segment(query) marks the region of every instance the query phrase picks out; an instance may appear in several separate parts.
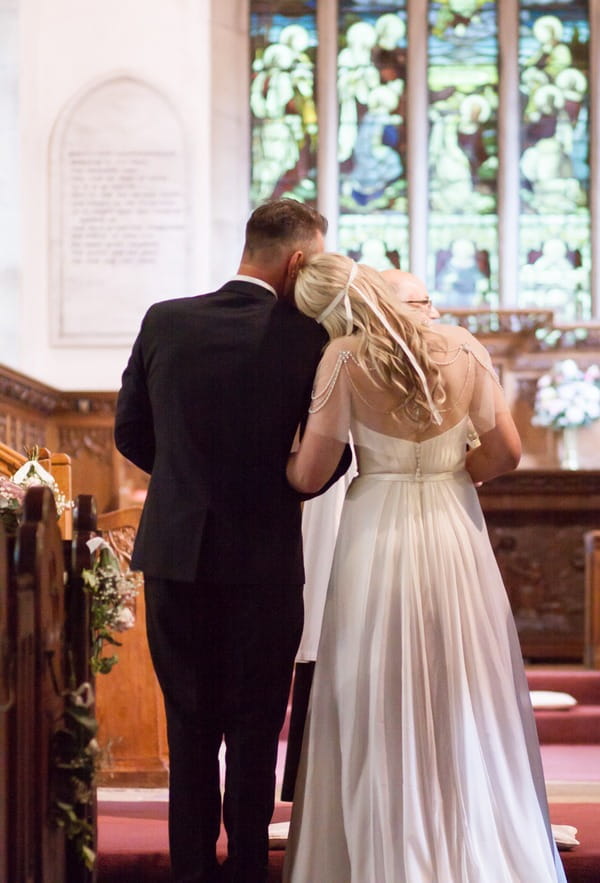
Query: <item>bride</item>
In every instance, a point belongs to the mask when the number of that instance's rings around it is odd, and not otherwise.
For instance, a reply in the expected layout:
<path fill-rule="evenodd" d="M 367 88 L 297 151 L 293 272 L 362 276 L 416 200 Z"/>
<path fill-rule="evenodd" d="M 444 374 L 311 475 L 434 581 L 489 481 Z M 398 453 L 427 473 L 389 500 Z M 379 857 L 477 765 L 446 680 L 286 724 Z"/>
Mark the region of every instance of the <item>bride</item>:
<path fill-rule="evenodd" d="M 288 480 L 303 493 L 319 489 L 334 470 L 351 431 L 359 469 L 345 499 L 335 553 L 296 788 L 284 873 L 284 883 L 563 883 L 566 878 L 551 835 L 537 735 L 517 635 L 474 485 L 517 467 L 521 444 L 486 349 L 462 327 L 416 325 L 409 311 L 398 304 L 377 272 L 342 255 L 326 254 L 315 257 L 299 272 L 295 297 L 300 310 L 322 323 L 331 338 L 317 371 L 310 417 L 299 449 L 289 457 Z M 465 454 L 471 421 L 482 443 Z"/>

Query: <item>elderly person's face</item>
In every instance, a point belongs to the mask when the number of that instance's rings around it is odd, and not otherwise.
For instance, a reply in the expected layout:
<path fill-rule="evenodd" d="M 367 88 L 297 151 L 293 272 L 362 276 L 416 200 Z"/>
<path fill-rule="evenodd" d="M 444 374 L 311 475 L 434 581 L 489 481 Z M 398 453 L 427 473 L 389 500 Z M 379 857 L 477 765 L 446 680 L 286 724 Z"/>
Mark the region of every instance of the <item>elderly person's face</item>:
<path fill-rule="evenodd" d="M 392 291 L 401 301 L 420 313 L 424 319 L 431 320 L 440 318 L 440 314 L 433 303 L 422 280 L 410 272 L 395 269 L 381 271 L 382 276 Z"/>

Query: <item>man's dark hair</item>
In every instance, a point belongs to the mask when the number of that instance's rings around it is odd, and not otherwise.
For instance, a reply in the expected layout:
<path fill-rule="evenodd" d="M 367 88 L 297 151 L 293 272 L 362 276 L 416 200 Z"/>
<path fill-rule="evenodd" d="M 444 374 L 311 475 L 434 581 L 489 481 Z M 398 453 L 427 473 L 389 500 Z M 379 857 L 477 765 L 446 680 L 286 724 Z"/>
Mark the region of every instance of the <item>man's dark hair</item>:
<path fill-rule="evenodd" d="M 325 217 L 311 207 L 292 199 L 284 198 L 267 202 L 256 208 L 246 224 L 245 251 L 250 254 L 254 251 L 270 246 L 288 244 L 312 239 L 318 231 L 325 235 L 328 223 Z"/>

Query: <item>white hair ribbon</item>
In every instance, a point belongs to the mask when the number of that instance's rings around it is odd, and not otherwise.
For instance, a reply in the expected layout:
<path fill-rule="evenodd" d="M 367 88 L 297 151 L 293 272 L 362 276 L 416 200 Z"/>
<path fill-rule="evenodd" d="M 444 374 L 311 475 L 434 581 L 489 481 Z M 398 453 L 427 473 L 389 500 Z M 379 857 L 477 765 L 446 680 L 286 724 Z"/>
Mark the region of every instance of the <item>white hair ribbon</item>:
<path fill-rule="evenodd" d="M 329 316 L 338 305 L 343 298 L 344 304 L 346 320 L 346 335 L 351 334 L 353 327 L 353 318 L 350 300 L 348 292 L 357 272 L 357 265 L 353 260 L 348 279 L 344 288 L 337 294 L 323 311 L 316 317 L 316 321 L 320 324 Z"/>
<path fill-rule="evenodd" d="M 400 347 L 416 373 L 420 381 L 434 422 L 439 426 L 442 422 L 442 417 L 432 398 L 425 375 L 414 354 L 399 334 L 394 330 L 385 316 L 378 306 L 369 299 L 360 288 L 353 284 L 357 271 L 357 265 L 353 260 L 348 280 L 345 286 L 333 299 L 317 318 L 316 321 L 320 323 L 336 308 L 343 298 L 344 302 L 346 319 L 346 333 L 350 335 L 353 325 L 353 320 L 349 292 L 349 288 L 353 288 L 386 329 L 393 339 Z"/>
<path fill-rule="evenodd" d="M 407 344 L 399 334 L 394 330 L 385 316 L 378 306 L 371 301 L 356 284 L 351 286 L 353 288 L 376 316 L 389 333 L 394 341 L 400 346 L 419 378 L 434 422 L 439 426 L 442 422 L 442 418 L 440 412 L 433 401 L 425 375 L 415 356 Z"/>

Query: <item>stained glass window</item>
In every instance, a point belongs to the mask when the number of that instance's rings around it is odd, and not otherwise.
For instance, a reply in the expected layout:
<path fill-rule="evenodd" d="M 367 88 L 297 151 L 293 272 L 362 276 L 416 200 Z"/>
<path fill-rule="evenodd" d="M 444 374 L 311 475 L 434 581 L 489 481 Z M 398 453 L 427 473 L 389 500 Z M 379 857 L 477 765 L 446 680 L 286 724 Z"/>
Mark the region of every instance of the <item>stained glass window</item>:
<path fill-rule="evenodd" d="M 311 204 L 315 204 L 317 193 L 316 170 L 317 123 L 315 95 L 315 66 L 317 38 L 315 4 L 310 2 L 278 3 L 252 3 L 250 22 L 251 62 L 250 104 L 251 114 L 251 173 L 250 200 L 253 207 L 267 199 L 289 196 Z"/>
<path fill-rule="evenodd" d="M 568 321 L 591 318 L 590 278 L 591 266 L 589 192 L 589 95 L 588 90 L 589 50 L 588 4 L 584 2 L 543 3 L 530 1 L 521 3 L 520 16 L 519 61 L 521 112 L 520 192 L 520 306 L 553 308 L 556 318 Z"/>
<path fill-rule="evenodd" d="M 430 123 L 428 152 L 429 176 L 428 285 L 440 304 L 450 307 L 470 307 L 497 304 L 497 171 L 498 50 L 496 4 L 485 0 L 474 0 L 463 4 L 435 2 L 429 4 L 428 58 L 429 118 Z"/>
<path fill-rule="evenodd" d="M 590 189 L 590 104 L 596 100 L 590 86 L 590 0 L 422 0 L 251 0 L 252 203 L 285 194 L 320 205 L 332 222 L 331 246 L 377 268 L 402 267 L 423 276 L 436 303 L 446 310 L 507 307 L 553 309 L 556 320 L 571 323 L 592 318 L 598 275 L 592 273 L 593 241 L 598 241 Z M 323 32 L 318 60 L 327 73 L 321 149 L 317 163 L 316 57 L 317 16 Z M 337 126 L 331 123 L 334 103 L 337 108 Z"/>
<path fill-rule="evenodd" d="M 400 266 L 408 268 L 408 238 L 406 158 L 406 11 L 404 2 L 389 3 L 381 2 L 345 2 L 341 0 L 339 7 L 339 47 L 337 59 L 339 209 L 339 249 L 379 269 Z"/>

